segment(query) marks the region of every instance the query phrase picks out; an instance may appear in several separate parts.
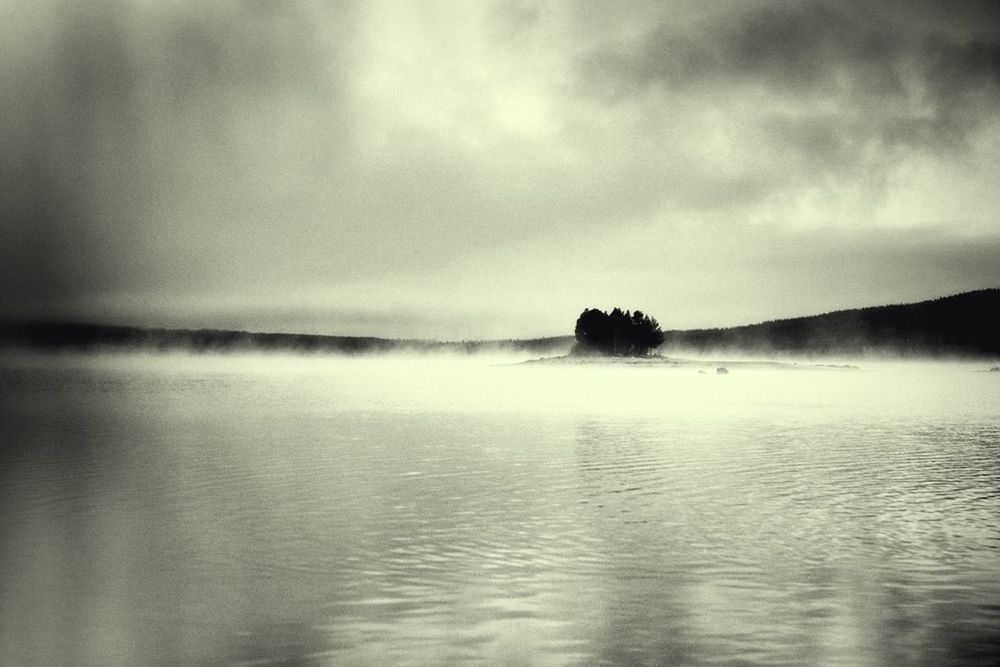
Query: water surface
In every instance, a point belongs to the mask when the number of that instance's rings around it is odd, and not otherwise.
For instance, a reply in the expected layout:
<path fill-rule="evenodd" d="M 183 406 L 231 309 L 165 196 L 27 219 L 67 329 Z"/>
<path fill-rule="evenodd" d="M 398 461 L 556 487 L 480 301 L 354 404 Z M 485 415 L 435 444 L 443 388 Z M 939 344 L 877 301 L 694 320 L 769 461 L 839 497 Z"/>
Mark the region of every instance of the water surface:
<path fill-rule="evenodd" d="M 861 664 L 992 664 L 1000 639 L 1000 378 L 975 365 L 867 364 L 859 371 L 733 367 L 730 375 L 698 374 L 695 368 L 520 366 L 498 358 L 370 358 L 110 354 L 6 359 L 0 366 L 0 434 L 4 442 L 0 494 L 0 664 Z"/>

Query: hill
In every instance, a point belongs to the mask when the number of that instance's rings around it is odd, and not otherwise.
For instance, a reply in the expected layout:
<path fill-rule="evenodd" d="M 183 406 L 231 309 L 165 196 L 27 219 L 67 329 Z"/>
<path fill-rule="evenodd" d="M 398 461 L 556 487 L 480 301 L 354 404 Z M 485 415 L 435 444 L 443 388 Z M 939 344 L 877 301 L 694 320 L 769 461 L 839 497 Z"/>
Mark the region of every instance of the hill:
<path fill-rule="evenodd" d="M 568 348 L 571 339 L 567 337 L 511 340 L 441 342 L 428 340 L 279 333 L 263 333 L 233 330 L 148 328 L 75 322 L 0 323 L 0 346 L 47 350 L 75 350 L 84 351 L 115 348 L 160 350 L 185 349 L 201 352 L 219 351 L 277 351 L 355 354 L 397 352 L 433 353 L 440 352 L 464 353 L 522 351 L 541 354 L 562 353 Z"/>
<path fill-rule="evenodd" d="M 923 356 L 1000 357 L 1000 289 L 985 289 L 912 304 L 892 305 L 837 311 L 819 315 L 777 320 L 730 328 L 667 331 L 660 351 L 684 351 L 690 353 L 732 353 L 843 356 L 887 355 L 900 357 Z"/>

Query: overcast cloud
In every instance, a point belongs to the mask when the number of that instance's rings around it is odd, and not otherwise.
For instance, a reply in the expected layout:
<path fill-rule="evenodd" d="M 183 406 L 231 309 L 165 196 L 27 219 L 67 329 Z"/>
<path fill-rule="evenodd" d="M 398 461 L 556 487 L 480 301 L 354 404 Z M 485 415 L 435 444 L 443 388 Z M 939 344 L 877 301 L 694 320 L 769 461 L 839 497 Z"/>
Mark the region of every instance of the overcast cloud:
<path fill-rule="evenodd" d="M 398 2 L 250 1 L 43 0 L 0 7 L 0 317 L 74 317 L 145 324 L 452 338 L 566 334 L 583 307 L 635 306 L 652 313 L 667 327 L 711 326 L 938 296 L 1000 283 L 1000 16 L 995 3 L 863 2 Z"/>

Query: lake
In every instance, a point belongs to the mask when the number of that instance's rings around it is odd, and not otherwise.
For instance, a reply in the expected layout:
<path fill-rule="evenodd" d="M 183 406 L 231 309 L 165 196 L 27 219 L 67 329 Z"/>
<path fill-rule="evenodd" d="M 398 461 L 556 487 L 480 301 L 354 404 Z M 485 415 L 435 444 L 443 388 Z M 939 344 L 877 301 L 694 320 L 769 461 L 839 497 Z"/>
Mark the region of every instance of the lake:
<path fill-rule="evenodd" d="M 729 375 L 666 367 L 517 365 L 515 357 L 337 357 L 107 353 L 15 356 L 0 361 L 0 563 L 0 664 L 594 665 L 599 664 L 994 664 L 1000 648 L 1000 373 L 984 372 L 991 364 L 867 363 L 858 370 L 731 366 Z"/>

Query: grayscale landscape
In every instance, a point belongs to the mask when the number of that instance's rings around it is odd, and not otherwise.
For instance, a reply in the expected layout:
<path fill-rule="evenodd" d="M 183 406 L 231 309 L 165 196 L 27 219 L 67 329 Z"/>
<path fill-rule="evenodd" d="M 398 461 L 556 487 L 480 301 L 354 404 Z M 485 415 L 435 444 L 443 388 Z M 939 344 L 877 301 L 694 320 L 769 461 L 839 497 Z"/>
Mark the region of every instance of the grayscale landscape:
<path fill-rule="evenodd" d="M 0 604 L 0 665 L 995 665 L 1000 649 L 1000 140 L 1000 16 L 995 3 L 881 2 L 494 2 L 44 0 L 0 6 Z"/>

